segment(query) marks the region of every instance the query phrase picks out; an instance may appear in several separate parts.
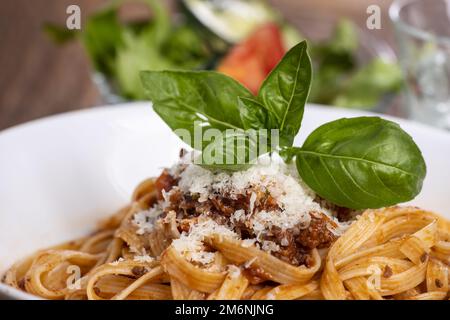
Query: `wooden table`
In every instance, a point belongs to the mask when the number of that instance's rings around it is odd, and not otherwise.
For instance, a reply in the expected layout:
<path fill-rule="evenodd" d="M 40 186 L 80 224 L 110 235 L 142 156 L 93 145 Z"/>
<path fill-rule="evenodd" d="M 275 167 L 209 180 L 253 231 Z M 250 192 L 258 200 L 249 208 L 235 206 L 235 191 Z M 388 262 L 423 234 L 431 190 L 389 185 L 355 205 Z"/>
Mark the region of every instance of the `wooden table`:
<path fill-rule="evenodd" d="M 102 0 L 1 0 L 0 5 L 0 39 L 1 43 L 0 58 L 0 130 L 16 124 L 48 115 L 97 105 L 102 103 L 97 89 L 92 82 L 89 61 L 79 43 L 71 43 L 62 47 L 55 46 L 42 32 L 42 24 L 49 21 L 64 24 L 67 6 L 71 4 L 79 4 L 82 14 L 82 20 L 93 11 L 104 5 L 108 1 Z M 368 5 L 374 3 L 372 0 L 334 0 L 272 0 L 271 2 L 282 12 L 291 23 L 298 26 L 302 24 L 300 16 L 317 13 L 338 16 L 348 16 L 362 25 L 367 17 L 366 10 Z M 383 8 L 383 28 L 380 32 L 389 36 L 389 25 L 386 10 L 391 0 L 384 0 L 375 2 Z"/>

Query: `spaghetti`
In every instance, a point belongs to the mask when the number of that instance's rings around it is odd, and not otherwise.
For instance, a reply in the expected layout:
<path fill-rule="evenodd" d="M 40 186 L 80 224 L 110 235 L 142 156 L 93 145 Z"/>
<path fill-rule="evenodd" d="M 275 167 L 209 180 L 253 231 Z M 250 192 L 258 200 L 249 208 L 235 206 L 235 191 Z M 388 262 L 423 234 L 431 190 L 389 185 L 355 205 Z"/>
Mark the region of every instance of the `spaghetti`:
<path fill-rule="evenodd" d="M 262 235 L 245 225 L 250 213 L 267 211 L 271 204 L 266 193 L 254 196 L 255 188 L 245 200 L 235 196 L 216 204 L 222 211 L 222 216 L 207 216 L 212 210 L 206 199 L 190 198 L 197 206 L 190 207 L 178 198 L 182 182 L 176 175 L 165 172 L 157 179 L 147 179 L 136 188 L 130 204 L 102 223 L 93 235 L 38 252 L 11 267 L 3 277 L 4 283 L 37 296 L 48 299 L 242 299 L 401 299 L 425 300 L 449 298 L 450 222 L 433 213 L 413 207 L 394 207 L 353 213 L 356 218 L 348 221 L 349 228 L 338 233 L 339 221 L 324 213 L 319 220 L 327 222 L 327 230 L 313 220 L 309 222 L 314 228 L 300 228 L 295 237 L 302 240 L 301 245 L 291 246 L 293 234 L 283 232 L 284 237 L 277 237 L 275 232 Z M 67 270 L 71 265 L 79 268 L 79 278 L 70 280 Z M 223 213 L 232 206 L 235 213 L 227 215 Z M 287 248 L 293 248 L 301 253 L 292 254 Z M 339 209 L 333 208 L 326 212 L 336 213 Z M 277 230 L 276 226 L 270 225 L 271 230 Z M 265 197 L 263 209 L 261 197 Z M 230 229 L 231 220 L 235 226 Z"/>

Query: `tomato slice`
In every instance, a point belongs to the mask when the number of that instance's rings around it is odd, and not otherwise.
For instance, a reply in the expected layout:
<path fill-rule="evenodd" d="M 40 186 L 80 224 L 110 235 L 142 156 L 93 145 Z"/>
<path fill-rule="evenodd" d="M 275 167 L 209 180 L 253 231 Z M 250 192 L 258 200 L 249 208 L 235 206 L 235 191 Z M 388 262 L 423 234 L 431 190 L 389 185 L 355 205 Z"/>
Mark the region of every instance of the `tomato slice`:
<path fill-rule="evenodd" d="M 244 85 L 255 94 L 257 93 L 261 84 L 266 77 L 282 58 L 286 51 L 283 44 L 281 32 L 277 24 L 273 23 L 267 23 L 256 30 L 244 41 L 234 46 L 224 58 L 219 65 L 217 70 L 226 74 L 232 77 Z"/>

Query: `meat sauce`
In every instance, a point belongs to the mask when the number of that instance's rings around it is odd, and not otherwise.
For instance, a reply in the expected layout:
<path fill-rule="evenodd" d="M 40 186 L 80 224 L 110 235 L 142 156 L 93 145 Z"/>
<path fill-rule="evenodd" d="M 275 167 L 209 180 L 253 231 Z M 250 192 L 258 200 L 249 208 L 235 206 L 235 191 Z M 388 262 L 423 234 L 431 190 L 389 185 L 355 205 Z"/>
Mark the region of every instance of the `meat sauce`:
<path fill-rule="evenodd" d="M 275 226 L 262 236 L 261 240 L 267 240 L 272 241 L 279 245 L 280 250 L 271 254 L 293 265 L 304 265 L 308 266 L 312 265 L 311 250 L 317 248 L 328 248 L 338 237 L 330 230 L 329 226 L 336 227 L 335 222 L 321 212 L 311 212 L 311 222 L 307 228 L 303 228 L 299 225 L 289 229 L 283 230 Z M 217 193 L 205 201 L 199 202 L 197 195 L 185 194 L 176 188 L 170 192 L 168 207 L 164 208 L 165 213 L 174 210 L 177 215 L 179 232 L 187 232 L 192 219 L 206 213 L 219 224 L 229 224 L 230 218 L 234 212 L 241 209 L 248 213 L 250 209 L 250 194 L 228 196 Z M 163 199 L 163 190 L 167 192 L 177 185 L 178 181 L 165 169 L 155 182 L 159 199 Z M 280 210 L 276 200 L 268 194 L 259 193 L 255 202 L 255 209 L 269 211 Z M 234 231 L 240 235 L 242 239 L 251 239 L 256 237 L 253 230 L 246 226 L 245 221 L 234 221 Z M 246 271 L 253 279 L 252 283 L 257 283 L 259 278 L 265 278 L 255 270 L 250 268 Z M 349 210 L 345 208 L 332 208 L 334 212 L 341 213 L 341 217 L 347 217 Z M 316 201 L 324 202 L 323 198 Z"/>
<path fill-rule="evenodd" d="M 158 196 L 158 200 L 163 200 L 163 191 L 168 192 L 172 187 L 178 183 L 177 179 L 176 179 L 169 174 L 168 170 L 164 169 L 160 176 L 156 179 L 155 183 L 155 187 L 157 191 Z"/>

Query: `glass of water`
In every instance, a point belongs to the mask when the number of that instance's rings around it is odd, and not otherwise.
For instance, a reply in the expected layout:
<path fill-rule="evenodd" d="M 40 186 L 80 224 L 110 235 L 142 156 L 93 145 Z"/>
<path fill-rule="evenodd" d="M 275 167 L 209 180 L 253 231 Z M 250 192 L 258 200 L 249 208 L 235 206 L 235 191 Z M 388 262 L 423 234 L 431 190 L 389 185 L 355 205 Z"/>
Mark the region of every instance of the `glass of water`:
<path fill-rule="evenodd" d="M 400 53 L 400 62 L 404 71 L 406 86 L 406 112 L 410 118 L 438 127 L 450 130 L 450 0 L 395 0 L 390 8 L 389 14 L 394 24 Z"/>

